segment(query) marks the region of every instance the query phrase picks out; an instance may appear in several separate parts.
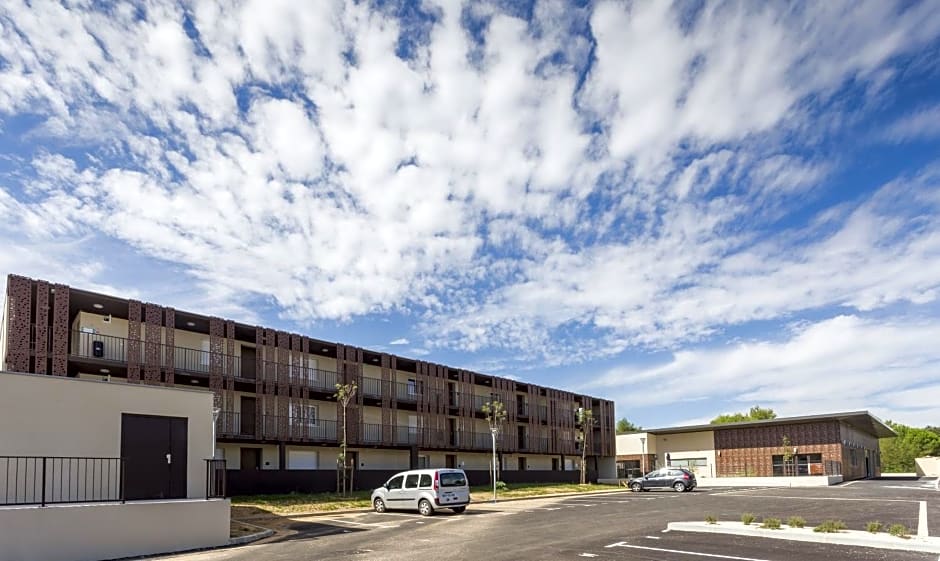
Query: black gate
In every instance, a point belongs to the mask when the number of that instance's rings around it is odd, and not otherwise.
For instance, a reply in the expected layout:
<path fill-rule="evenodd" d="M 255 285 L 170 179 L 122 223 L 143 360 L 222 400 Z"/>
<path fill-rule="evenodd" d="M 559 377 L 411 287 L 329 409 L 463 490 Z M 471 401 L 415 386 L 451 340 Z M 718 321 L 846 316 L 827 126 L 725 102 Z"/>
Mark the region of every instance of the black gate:
<path fill-rule="evenodd" d="M 122 431 L 121 454 L 125 461 L 125 496 L 127 500 L 174 499 L 186 497 L 187 472 L 187 418 L 128 414 L 122 414 Z"/>

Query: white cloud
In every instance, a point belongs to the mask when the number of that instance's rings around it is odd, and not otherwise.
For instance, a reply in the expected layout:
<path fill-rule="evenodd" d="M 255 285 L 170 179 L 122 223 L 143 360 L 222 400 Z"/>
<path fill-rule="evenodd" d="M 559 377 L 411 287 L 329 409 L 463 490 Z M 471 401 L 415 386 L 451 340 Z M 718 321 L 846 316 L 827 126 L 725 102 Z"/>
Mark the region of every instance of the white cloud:
<path fill-rule="evenodd" d="M 677 352 L 664 364 L 647 368 L 613 368 L 593 383 L 586 384 L 584 389 L 601 390 L 616 400 L 619 410 L 669 403 L 679 403 L 703 399 L 736 401 L 743 410 L 756 403 L 772 408 L 781 416 L 868 409 L 878 416 L 916 425 L 931 423 L 940 415 L 940 401 L 929 398 L 937 393 L 937 372 L 940 367 L 940 348 L 936 345 L 940 332 L 940 324 L 933 317 L 918 321 L 868 320 L 855 316 L 839 316 L 796 326 L 788 337 L 779 341 L 742 342 L 722 347 Z M 636 391 L 647 387 L 651 391 Z"/>
<path fill-rule="evenodd" d="M 921 109 L 913 113 L 906 115 L 889 125 L 882 133 L 882 137 L 890 141 L 898 143 L 906 141 L 940 137 L 940 104 Z"/>
<path fill-rule="evenodd" d="M 399 338 L 389 342 L 389 345 L 406 345 L 410 344 L 409 340 L 405 338 Z"/>

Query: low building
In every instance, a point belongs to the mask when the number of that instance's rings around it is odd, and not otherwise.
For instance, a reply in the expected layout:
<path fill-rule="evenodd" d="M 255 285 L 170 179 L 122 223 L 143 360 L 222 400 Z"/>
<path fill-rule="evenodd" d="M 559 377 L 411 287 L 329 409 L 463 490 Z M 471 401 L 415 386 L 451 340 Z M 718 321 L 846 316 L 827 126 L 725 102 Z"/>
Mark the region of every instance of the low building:
<path fill-rule="evenodd" d="M 590 409 L 596 422 L 587 437 L 588 478 L 614 477 L 614 403 L 607 400 L 273 329 L 11 275 L 7 283 L 7 299 L 0 331 L 0 367 L 12 371 L 155 386 L 211 389 L 217 414 L 217 457 L 224 457 L 229 468 L 228 487 L 231 494 L 314 492 L 336 489 L 339 444 L 345 431 L 349 448 L 352 484 L 357 488 L 377 487 L 394 471 L 430 466 L 463 467 L 474 484 L 488 482 L 493 440 L 482 407 L 492 401 L 502 402 L 508 415 L 497 439 L 500 478 L 506 482 L 577 482 L 581 455 L 577 410 Z M 334 397 L 337 384 L 355 383 L 358 388 L 345 413 Z"/>
<path fill-rule="evenodd" d="M 879 438 L 896 436 L 890 428 L 867 411 L 860 411 L 743 422 L 661 428 L 617 436 L 617 456 L 618 478 L 628 478 L 664 466 L 683 467 L 692 470 L 700 480 L 712 479 L 713 484 L 732 483 L 731 478 L 819 477 L 818 481 L 826 483 L 879 476 L 881 472 Z"/>

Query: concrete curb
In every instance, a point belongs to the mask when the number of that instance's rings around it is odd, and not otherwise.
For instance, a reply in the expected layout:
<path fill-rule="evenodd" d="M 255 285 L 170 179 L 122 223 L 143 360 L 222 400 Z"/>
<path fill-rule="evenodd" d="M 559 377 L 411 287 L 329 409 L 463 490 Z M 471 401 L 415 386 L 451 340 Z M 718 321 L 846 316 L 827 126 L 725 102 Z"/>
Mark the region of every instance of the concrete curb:
<path fill-rule="evenodd" d="M 248 544 L 274 535 L 275 531 L 270 529 L 236 519 L 236 521 L 247 526 L 257 528 L 262 531 L 251 534 L 234 538 L 230 538 L 228 546 L 235 546 Z"/>
<path fill-rule="evenodd" d="M 762 529 L 755 525 L 746 526 L 739 522 L 728 521 L 711 524 L 704 522 L 672 522 L 667 525 L 668 531 L 678 531 L 736 535 L 754 537 L 851 546 L 932 553 L 940 553 L 940 538 L 922 537 L 900 538 L 886 534 L 872 534 L 868 532 L 849 530 L 844 530 L 837 533 L 818 533 L 809 528 L 792 528 L 784 526 L 781 530 Z"/>
<path fill-rule="evenodd" d="M 611 490 L 600 490 L 580 492 L 549 494 L 521 497 L 499 498 L 495 504 L 491 500 L 477 501 L 471 502 L 469 506 L 484 504 L 491 505 L 506 502 L 562 497 L 577 496 L 587 496 L 630 492 L 630 490 L 625 488 L 620 488 Z M 368 512 L 374 511 L 369 507 L 364 507 L 353 509 L 340 509 L 336 510 L 304 512 L 284 514 L 272 514 L 268 516 L 262 516 L 243 518 L 233 518 L 234 520 L 247 523 L 246 520 L 260 520 L 274 518 L 290 518 L 324 516 L 330 516 L 340 514 L 348 514 Z"/>

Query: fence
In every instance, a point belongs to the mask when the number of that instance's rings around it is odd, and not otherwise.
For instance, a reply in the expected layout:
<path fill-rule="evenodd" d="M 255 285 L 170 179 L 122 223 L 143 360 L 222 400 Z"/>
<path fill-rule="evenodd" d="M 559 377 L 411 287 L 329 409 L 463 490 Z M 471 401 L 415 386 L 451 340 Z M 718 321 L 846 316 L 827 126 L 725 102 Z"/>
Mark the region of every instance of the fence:
<path fill-rule="evenodd" d="M 219 498 L 226 498 L 226 493 L 227 479 L 226 460 L 222 459 L 206 459 L 206 499 Z"/>
<path fill-rule="evenodd" d="M 0 505 L 39 505 L 100 502 L 125 502 L 124 478 L 124 460 L 120 458 L 84 457 L 0 456 Z"/>

